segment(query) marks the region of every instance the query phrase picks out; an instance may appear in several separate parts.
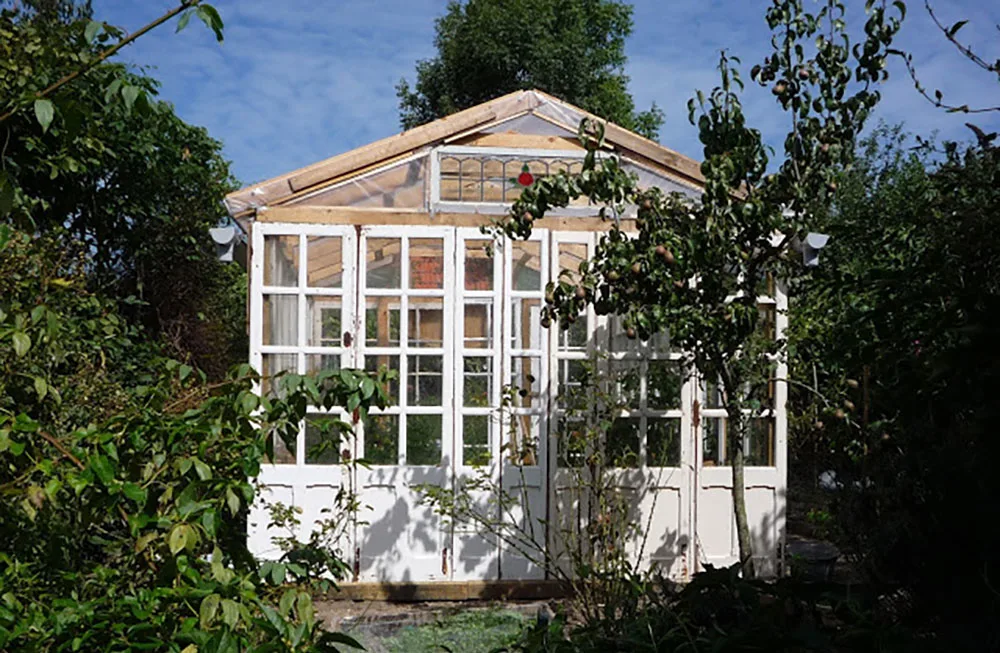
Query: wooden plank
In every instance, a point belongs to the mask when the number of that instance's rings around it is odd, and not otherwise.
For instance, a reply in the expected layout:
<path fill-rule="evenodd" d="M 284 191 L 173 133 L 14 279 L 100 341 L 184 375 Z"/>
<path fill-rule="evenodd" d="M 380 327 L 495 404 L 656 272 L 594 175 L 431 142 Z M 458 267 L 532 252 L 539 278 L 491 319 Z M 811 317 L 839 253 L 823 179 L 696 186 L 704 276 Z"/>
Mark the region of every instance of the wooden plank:
<path fill-rule="evenodd" d="M 491 220 L 502 216 L 470 213 L 441 213 L 433 214 L 419 210 L 362 209 L 345 207 L 274 207 L 258 213 L 257 221 L 271 223 L 327 224 L 345 224 L 365 226 L 373 225 L 477 227 L 491 224 Z M 545 218 L 535 222 L 535 227 L 553 230 L 592 232 L 610 230 L 611 222 L 597 217 L 568 216 Z M 634 220 L 624 219 L 620 222 L 626 230 L 634 229 Z"/>
<path fill-rule="evenodd" d="M 566 597 L 569 593 L 569 588 L 561 582 L 552 580 L 506 580 L 502 581 L 441 581 L 419 582 L 355 583 L 339 583 L 338 590 L 323 596 L 329 600 L 378 601 L 420 602 L 427 601 L 508 600 L 536 600 Z"/>
<path fill-rule="evenodd" d="M 582 151 L 585 149 L 576 138 L 519 133 L 515 132 L 503 132 L 501 133 L 480 133 L 458 140 L 453 144 L 466 146 L 512 148 L 521 149 L 564 150 Z"/>

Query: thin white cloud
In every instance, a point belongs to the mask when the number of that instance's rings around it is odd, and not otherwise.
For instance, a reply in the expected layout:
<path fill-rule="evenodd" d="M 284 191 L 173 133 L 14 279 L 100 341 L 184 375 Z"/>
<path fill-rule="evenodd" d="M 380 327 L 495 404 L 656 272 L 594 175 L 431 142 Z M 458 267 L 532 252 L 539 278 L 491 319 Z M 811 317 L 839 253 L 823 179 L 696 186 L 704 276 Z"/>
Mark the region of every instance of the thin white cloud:
<path fill-rule="evenodd" d="M 162 96 L 175 104 L 180 115 L 221 139 L 238 175 L 245 183 L 267 178 L 399 131 L 395 84 L 403 75 L 412 79 L 415 60 L 433 55 L 434 20 L 446 9 L 444 0 L 215 0 L 227 25 L 225 44 L 217 45 L 211 33 L 195 21 L 179 36 L 168 26 L 140 40 L 123 55 L 126 61 L 155 67 L 151 74 L 163 81 Z M 638 0 L 635 5 L 635 30 L 627 45 L 632 92 L 640 109 L 655 101 L 668 114 L 660 141 L 688 155 L 700 155 L 697 132 L 688 122 L 686 104 L 695 89 L 709 90 L 717 83 L 716 61 L 721 48 L 742 58 L 745 72 L 767 52 L 769 37 L 764 20 L 766 1 Z M 943 89 L 947 98 L 971 103 L 1000 102 L 1000 86 L 961 58 L 931 23 L 920 3 L 911 3 L 911 11 L 898 45 L 914 53 L 925 86 Z M 895 61 L 876 116 L 890 123 L 905 122 L 909 130 L 924 134 L 937 130 L 943 138 L 968 139 L 967 121 L 1000 130 L 1000 116 L 947 115 L 917 96 L 902 66 Z M 944 3 L 939 10 L 942 21 L 971 20 L 960 34 L 993 59 L 998 57 L 994 24 L 1000 21 L 1000 13 L 972 0 Z M 95 0 L 97 17 L 133 30 L 176 4 L 174 0 Z M 780 146 L 787 120 L 767 91 L 747 83 L 744 103 L 751 124 L 761 129 L 770 143 Z"/>

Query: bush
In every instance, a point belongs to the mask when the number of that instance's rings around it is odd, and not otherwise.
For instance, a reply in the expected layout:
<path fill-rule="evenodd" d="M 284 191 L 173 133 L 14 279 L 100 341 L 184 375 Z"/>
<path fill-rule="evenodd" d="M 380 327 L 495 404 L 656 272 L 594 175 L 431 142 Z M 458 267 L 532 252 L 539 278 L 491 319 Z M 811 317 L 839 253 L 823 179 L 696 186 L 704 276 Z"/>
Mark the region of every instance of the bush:
<path fill-rule="evenodd" d="M 322 632 L 306 590 L 278 585 L 282 579 L 272 569 L 263 575 L 245 546 L 244 515 L 255 494 L 252 482 L 265 458 L 272 456 L 275 436 L 293 443 L 308 404 L 357 406 L 360 413 L 385 402 L 384 381 L 351 370 L 316 377 L 285 376 L 282 399 L 261 398 L 254 392 L 255 374 L 245 365 L 212 386 L 193 368 L 159 356 L 156 348 L 116 314 L 113 303 L 85 290 L 85 261 L 76 249 L 0 227 L 0 365 L 0 552 L 0 650 L 54 650 L 289 651 L 334 650 L 353 641 L 342 635 Z"/>

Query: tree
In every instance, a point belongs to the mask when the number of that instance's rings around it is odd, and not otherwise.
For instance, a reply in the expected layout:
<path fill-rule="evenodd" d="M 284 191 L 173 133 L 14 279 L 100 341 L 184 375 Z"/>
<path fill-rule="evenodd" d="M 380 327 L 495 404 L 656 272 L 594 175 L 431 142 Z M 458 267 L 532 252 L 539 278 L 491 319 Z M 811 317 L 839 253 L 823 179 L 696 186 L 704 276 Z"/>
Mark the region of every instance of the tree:
<path fill-rule="evenodd" d="M 91 249 L 88 261 L 90 285 L 113 297 L 138 299 L 122 305 L 125 316 L 172 343 L 175 356 L 190 359 L 215 378 L 221 378 L 230 365 L 245 358 L 245 333 L 242 327 L 243 285 L 236 269 L 217 262 L 206 230 L 227 219 L 220 199 L 237 185 L 221 152 L 222 146 L 204 130 L 184 123 L 167 103 L 156 99 L 158 82 L 118 64 L 101 63 L 42 98 L 37 94 L 96 60 L 125 39 L 116 29 L 84 19 L 61 22 L 5 10 L 0 16 L 0 29 L 4 36 L 0 51 L 0 96 L 7 101 L 0 111 L 10 115 L 0 123 L 4 141 L 0 220 L 42 233 L 65 229 Z"/>
<path fill-rule="evenodd" d="M 966 59 L 976 67 L 1000 80 L 1000 58 L 990 62 L 987 57 L 981 56 L 970 44 L 960 40 L 959 31 L 970 22 L 964 19 L 947 26 L 939 19 L 929 0 L 925 0 L 924 5 L 931 19 L 947 41 Z M 933 99 L 918 77 L 912 54 L 894 50 L 892 53 L 902 58 L 917 91 L 926 99 L 937 107 L 942 108 L 951 113 L 979 113 L 1000 112 L 1000 104 L 988 104 L 972 107 L 968 103 L 958 104 L 945 102 L 943 92 L 935 88 Z M 995 26 L 1000 30 L 1000 23 Z"/>
<path fill-rule="evenodd" d="M 697 126 L 704 151 L 705 191 L 698 202 L 654 188 L 640 188 L 635 177 L 622 170 L 617 157 L 598 154 L 603 128 L 585 121 L 579 133 L 588 150 L 583 171 L 577 175 L 562 174 L 537 180 L 494 228 L 509 237 L 528 237 L 535 219 L 584 195 L 602 207 L 602 215 L 613 221 L 607 233 L 601 236 L 594 258 L 580 265 L 580 286 L 561 280 L 550 288 L 543 319 L 565 328 L 590 304 L 600 314 L 622 315 L 630 337 L 646 338 L 668 328 L 672 343 L 686 353 L 689 364 L 720 384 L 728 420 L 728 459 L 731 463 L 740 563 L 748 577 L 755 573 L 745 505 L 744 448 L 752 418 L 761 412 L 760 390 L 771 381 L 771 360 L 781 355 L 784 343 L 771 339 L 762 326 L 757 304 L 761 280 L 788 276 L 791 245 L 813 224 L 815 214 L 831 199 L 837 170 L 850 163 L 854 141 L 879 97 L 876 85 L 887 77 L 884 58 L 902 19 L 880 2 L 868 1 L 863 41 L 851 48 L 843 3 L 827 0 L 815 15 L 804 10 L 802 0 L 776 0 L 766 13 L 774 51 L 750 73 L 760 85 L 769 86 L 790 120 L 790 130 L 784 144 L 784 159 L 774 174 L 768 174 L 768 156 L 760 132 L 746 125 L 738 93 L 742 85 L 736 66 L 740 61 L 723 53 L 719 65 L 721 84 L 707 96 L 701 93 L 689 103 L 690 121 Z M 637 209 L 634 237 L 620 221 L 630 209 Z"/>
<path fill-rule="evenodd" d="M 819 442 L 824 453 L 824 469 L 834 469 L 838 485 L 832 506 L 838 535 L 854 554 L 875 593 L 904 589 L 910 622 L 930 626 L 968 650 L 987 650 L 998 642 L 996 588 L 1000 536 L 994 519 L 984 519 L 1000 497 L 1000 484 L 993 468 L 1000 452 L 994 430 L 999 416 L 993 390 L 1000 381 L 1000 353 L 997 325 L 1000 318 L 1000 246 L 994 222 L 1000 209 L 1000 149 L 986 142 L 964 147 L 946 143 L 943 152 L 915 150 L 900 129 L 881 129 L 868 141 L 857 165 L 839 179 L 834 209 L 821 218 L 821 228 L 833 236 L 822 266 L 799 291 L 800 300 L 792 321 L 793 366 L 815 374 L 818 391 L 831 402 L 816 402 L 813 392 L 793 397 L 804 416 L 795 437 Z M 946 569 L 934 562 L 935 553 L 946 546 L 962 552 Z"/>
<path fill-rule="evenodd" d="M 408 129 L 519 89 L 539 89 L 655 140 L 664 117 L 657 107 L 638 113 L 627 89 L 628 78 L 623 71 L 626 60 L 624 44 L 632 29 L 632 7 L 619 0 L 469 0 L 465 3 L 452 1 L 436 25 L 436 57 L 418 62 L 414 88 L 404 79 L 397 85 L 402 125 Z"/>

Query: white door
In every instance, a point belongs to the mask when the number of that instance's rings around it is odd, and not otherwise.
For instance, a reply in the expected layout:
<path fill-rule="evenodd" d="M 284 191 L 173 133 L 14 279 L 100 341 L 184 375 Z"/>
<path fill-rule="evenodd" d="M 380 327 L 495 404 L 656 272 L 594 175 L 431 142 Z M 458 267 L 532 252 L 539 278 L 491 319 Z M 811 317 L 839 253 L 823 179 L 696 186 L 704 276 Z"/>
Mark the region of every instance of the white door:
<path fill-rule="evenodd" d="M 548 449 L 544 440 L 548 432 L 549 404 L 549 332 L 540 324 L 549 267 L 549 233 L 537 228 L 528 241 L 507 241 L 503 254 L 504 269 L 502 348 L 502 377 L 508 389 L 501 413 L 501 488 L 515 503 L 505 508 L 503 517 L 516 529 L 517 539 L 502 545 L 499 577 L 515 579 L 541 578 L 545 575 L 543 551 L 547 541 L 548 504 L 546 500 L 548 488 Z"/>
<path fill-rule="evenodd" d="M 606 479 L 628 511 L 624 545 L 628 560 L 643 569 L 655 566 L 675 579 L 687 578 L 690 563 L 692 472 L 693 444 L 690 414 L 684 407 L 690 405 L 693 382 L 680 364 L 680 354 L 671 350 L 668 336 L 660 335 L 647 342 L 628 338 L 618 319 L 596 316 L 591 308 L 566 330 L 552 329 L 552 346 L 555 350 L 552 392 L 556 417 L 548 449 L 558 453 L 551 464 L 553 487 L 550 496 L 553 553 L 565 567 L 569 562 L 569 549 L 587 549 L 586 528 L 589 520 L 598 517 L 602 507 L 590 504 L 593 483 L 583 462 L 585 452 L 564 451 L 573 432 L 585 432 L 586 424 L 572 421 L 589 397 L 578 394 L 584 377 L 593 374 L 626 408 L 602 439 L 607 462 Z M 586 233 L 554 233 L 552 239 L 552 276 L 577 284 L 579 263 L 594 257 L 595 235 Z"/>
<path fill-rule="evenodd" d="M 467 493 L 481 515 L 488 520 L 500 519 L 501 513 L 489 488 L 495 487 L 499 480 L 501 453 L 501 420 L 497 410 L 501 396 L 501 316 L 503 312 L 503 261 L 502 242 L 496 242 L 475 229 L 459 228 L 456 240 L 456 318 L 453 341 L 456 353 L 455 366 L 455 487 L 458 492 Z M 480 523 L 458 521 L 454 526 L 452 545 L 452 578 L 456 580 L 494 580 L 499 578 L 499 547 L 495 531 Z"/>
<path fill-rule="evenodd" d="M 354 366 L 353 351 L 347 334 L 354 319 L 354 300 L 356 236 L 353 226 L 254 223 L 252 234 L 252 258 L 250 276 L 250 363 L 262 374 L 261 390 L 267 394 L 275 391 L 273 376 L 282 372 L 303 374 Z M 259 479 L 262 489 L 248 517 L 248 547 L 261 558 L 277 558 L 281 552 L 273 543 L 273 537 L 291 535 L 270 529 L 266 502 L 278 502 L 303 509 L 297 535 L 305 541 L 318 522 L 331 516 L 322 510 L 333 507 L 334 498 L 341 487 L 353 483 L 349 465 L 343 465 L 342 450 L 353 450 L 353 443 L 336 441 L 329 429 L 323 429 L 324 420 L 350 418 L 337 409 L 330 411 L 313 407 L 301 427 L 293 450 L 286 447 L 282 441 L 275 442 L 275 463 L 263 465 Z M 353 552 L 353 528 L 348 528 L 338 546 L 348 559 Z"/>
<path fill-rule="evenodd" d="M 359 581 L 418 581 L 450 578 L 449 533 L 431 507 L 420 504 L 420 486 L 451 487 L 454 456 L 453 417 L 454 323 L 454 230 L 429 227 L 377 227 L 361 229 L 356 332 L 357 363 L 372 371 L 384 366 L 400 373 L 389 391 L 396 400 L 392 407 L 371 414 L 359 428 L 359 457 L 369 465 L 357 467 L 359 502 L 370 507 L 358 516 Z"/>
<path fill-rule="evenodd" d="M 786 439 L 787 427 L 785 405 L 788 387 L 781 380 L 787 378 L 787 363 L 776 359 L 773 363 L 775 381 L 761 388 L 757 399 L 761 401 L 763 411 L 751 419 L 748 437 L 744 443 L 747 514 L 757 572 L 766 575 L 776 575 L 780 570 L 785 533 Z M 727 420 L 718 383 L 702 378 L 698 388 L 698 411 L 693 425 L 696 439 L 700 444 L 696 452 L 696 479 L 697 497 L 695 514 L 699 565 L 728 566 L 738 562 L 739 552 L 732 498 L 732 473 L 727 456 Z M 769 294 L 758 297 L 759 310 L 773 337 L 780 338 L 787 324 L 787 299 L 780 285 Z"/>

